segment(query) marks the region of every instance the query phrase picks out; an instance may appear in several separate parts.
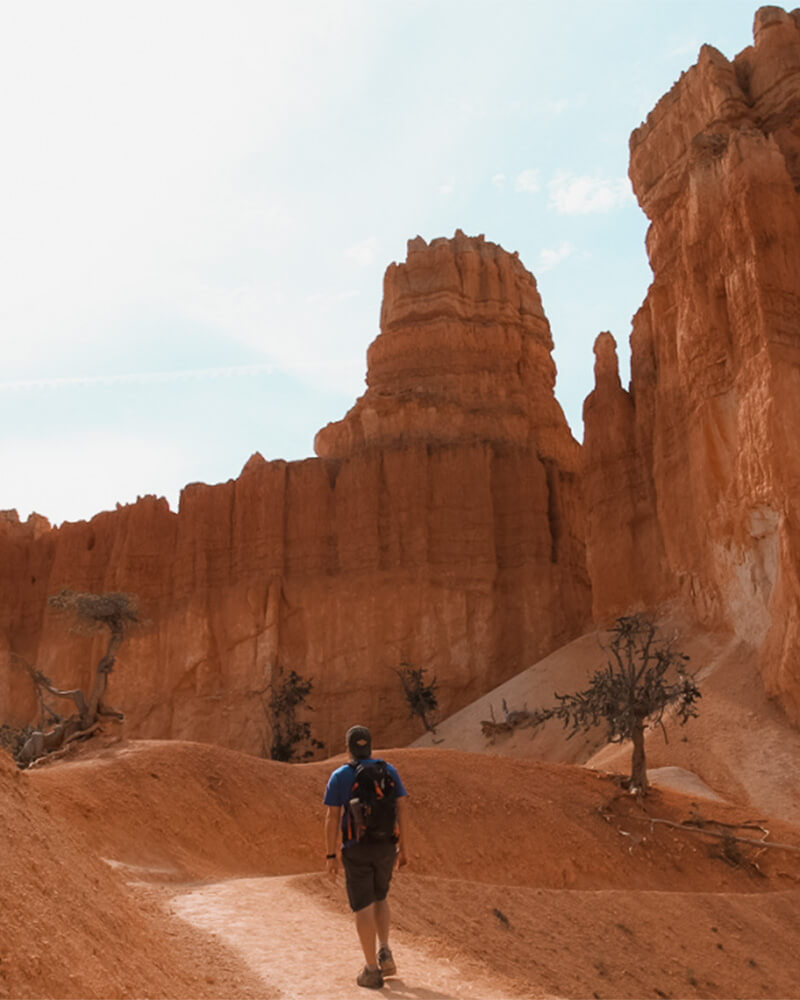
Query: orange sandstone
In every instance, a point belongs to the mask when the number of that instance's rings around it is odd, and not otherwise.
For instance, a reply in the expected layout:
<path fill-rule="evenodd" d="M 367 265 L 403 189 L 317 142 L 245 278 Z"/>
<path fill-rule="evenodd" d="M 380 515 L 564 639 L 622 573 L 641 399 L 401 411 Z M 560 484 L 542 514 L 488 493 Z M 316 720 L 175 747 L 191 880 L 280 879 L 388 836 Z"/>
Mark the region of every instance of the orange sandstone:
<path fill-rule="evenodd" d="M 122 590 L 137 593 L 152 627 L 123 646 L 107 699 L 127 712 L 126 732 L 139 737 L 204 740 L 259 754 L 269 739 L 263 692 L 282 667 L 312 678 L 313 733 L 334 750 L 354 717 L 374 725 L 377 740 L 397 743 L 417 736 L 394 671 L 404 661 L 435 674 L 443 713 L 452 712 L 580 632 L 590 617 L 578 475 L 579 449 L 555 400 L 551 337 L 534 280 L 515 257 L 494 244 L 457 233 L 453 240 L 410 241 L 408 262 L 388 268 L 381 332 L 369 351 L 368 390 L 344 420 L 319 432 L 316 459 L 289 463 L 252 457 L 237 480 L 214 486 L 192 484 L 183 491 L 178 514 L 154 498 L 51 531 L 36 523 L 0 522 L 0 685 L 11 721 L 26 721 L 36 711 L 30 680 L 8 662 L 10 649 L 22 654 L 64 687 L 87 681 L 94 652 L 89 639 L 71 636 L 46 610 L 46 597 L 64 586 L 85 590 Z"/>
<path fill-rule="evenodd" d="M 600 625 L 622 612 L 677 600 L 698 623 L 730 629 L 760 653 L 764 682 L 795 721 L 800 720 L 800 167 L 800 14 L 766 6 L 755 16 L 755 44 L 730 61 L 709 45 L 631 137 L 630 178 L 651 223 L 646 244 L 655 278 L 633 324 L 630 388 L 621 387 L 612 335 L 603 333 L 596 343 L 596 387 L 585 402 L 585 445 L 574 442 L 555 398 L 551 335 L 534 280 L 516 257 L 481 237 L 410 241 L 407 260 L 387 269 L 380 332 L 368 351 L 367 390 L 345 417 L 317 434 L 317 458 L 286 464 L 253 457 L 235 482 L 185 488 L 177 515 L 155 498 L 54 531 L 41 520 L 0 519 L 0 686 L 6 719 L 24 722 L 36 709 L 29 680 L 12 666 L 11 651 L 23 654 L 65 685 L 89 676 L 90 641 L 68 637 L 46 611 L 45 597 L 62 586 L 136 591 L 154 625 L 125 649 L 109 695 L 127 710 L 130 735 L 208 740 L 258 753 L 268 736 L 262 693 L 281 666 L 314 678 L 315 732 L 335 749 L 345 723 L 356 716 L 377 725 L 380 740 L 399 743 L 415 734 L 392 669 L 404 661 L 437 674 L 443 713 L 453 711 L 581 632 L 591 615 Z"/>
<path fill-rule="evenodd" d="M 764 680 L 796 722 L 800 718 L 800 350 L 800 13 L 767 6 L 755 15 L 755 44 L 730 61 L 709 45 L 632 136 L 630 174 L 638 200 L 651 221 L 646 244 L 655 278 L 633 324 L 630 394 L 615 383 L 606 335 L 596 345 L 602 372 L 586 405 L 585 487 L 588 511 L 587 541 L 595 617 L 602 621 L 628 608 L 678 596 L 703 623 L 728 625 L 750 644 L 761 648 Z"/>

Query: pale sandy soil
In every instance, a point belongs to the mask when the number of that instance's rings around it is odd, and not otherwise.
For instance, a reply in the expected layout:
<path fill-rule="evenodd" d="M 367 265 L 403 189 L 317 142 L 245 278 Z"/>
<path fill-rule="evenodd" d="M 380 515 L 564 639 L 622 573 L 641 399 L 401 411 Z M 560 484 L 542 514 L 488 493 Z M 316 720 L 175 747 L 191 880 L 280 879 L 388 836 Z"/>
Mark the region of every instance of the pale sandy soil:
<path fill-rule="evenodd" d="M 658 727 L 647 734 L 648 765 L 653 783 L 698 796 L 716 796 L 752 807 L 755 811 L 800 825 L 800 732 L 764 692 L 753 651 L 728 635 L 711 634 L 686 626 L 667 610 L 662 617 L 664 634 L 676 637 L 676 645 L 690 656 L 690 670 L 696 671 L 702 694 L 698 717 L 681 728 L 665 719 L 669 743 Z M 630 744 L 606 746 L 602 729 L 567 739 L 560 723 L 552 721 L 536 730 L 521 729 L 491 741 L 482 736 L 480 722 L 493 714 L 500 720 L 503 698 L 510 709 L 544 707 L 554 704 L 553 692 L 565 693 L 585 687 L 594 671 L 605 662 L 603 650 L 604 634 L 595 631 L 568 644 L 438 725 L 436 735 L 426 734 L 412 744 L 511 757 L 586 764 L 597 769 L 626 773 L 630 765 Z"/>
<path fill-rule="evenodd" d="M 274 995 L 309 1000 L 328 998 L 362 998 L 371 995 L 353 982 L 358 968 L 352 920 L 343 906 L 341 876 L 332 882 L 336 903 L 330 909 L 303 888 L 306 881 L 315 887 L 328 876 L 315 875 L 231 880 L 188 889 L 171 897 L 170 910 L 184 921 L 211 934 L 231 948 Z M 515 984 L 488 972 L 484 966 L 467 955 L 459 955 L 457 960 L 445 956 L 432 942 L 421 941 L 416 933 L 395 932 L 392 943 L 399 963 L 397 976 L 386 980 L 385 995 L 400 998 L 468 998 L 498 1000 L 509 995 Z"/>
<path fill-rule="evenodd" d="M 697 637 L 696 645 L 706 644 L 706 651 L 693 652 L 692 663 L 701 667 L 700 684 L 703 696 L 699 706 L 700 715 L 681 728 L 667 721 L 668 744 L 659 731 L 651 731 L 647 738 L 648 765 L 653 768 L 675 765 L 695 774 L 716 793 L 731 801 L 749 804 L 756 813 L 780 817 L 800 826 L 800 732 L 765 694 L 753 653 L 737 641 L 714 643 L 712 637 Z M 630 751 L 628 746 L 611 746 L 603 749 L 590 759 L 589 765 L 603 769 L 623 770 L 628 766 Z"/>
<path fill-rule="evenodd" d="M 650 823 L 653 818 L 684 820 L 699 801 L 657 790 L 643 808 L 603 775 L 582 768 L 443 750 L 407 749 L 385 752 L 399 767 L 410 789 L 411 866 L 397 877 L 392 893 L 399 978 L 387 983 L 383 993 L 403 998 L 542 997 L 800 997 L 800 965 L 796 916 L 800 899 L 800 852 L 747 849 L 736 867 L 721 859 L 718 842 Z M 321 791 L 335 760 L 291 767 L 196 743 L 135 742 L 107 748 L 83 747 L 74 758 L 21 774 L 0 760 L 0 997 L 344 997 L 365 995 L 352 983 L 361 961 L 342 886 L 321 872 Z M 746 817 L 742 808 L 704 800 L 702 814 L 732 823 Z M 800 846 L 800 830 L 769 819 L 770 839 Z"/>
<path fill-rule="evenodd" d="M 601 633 L 592 632 L 569 643 L 438 724 L 435 735 L 427 732 L 410 745 L 417 747 L 437 747 L 525 759 L 529 758 L 570 763 L 583 763 L 596 751 L 605 745 L 603 730 L 598 730 L 566 740 L 560 723 L 551 721 L 535 730 L 521 729 L 492 741 L 482 737 L 481 722 L 493 718 L 500 722 L 503 717 L 502 706 L 504 699 L 511 710 L 552 706 L 555 702 L 553 692 L 565 693 L 583 688 L 602 660 Z"/>
<path fill-rule="evenodd" d="M 724 798 L 707 786 L 696 774 L 683 768 L 671 765 L 654 768 L 648 768 L 648 779 L 650 783 L 660 788 L 675 790 L 685 795 L 718 801 L 725 801 Z M 623 758 L 619 763 L 619 769 L 623 769 L 625 764 L 625 751 Z"/>

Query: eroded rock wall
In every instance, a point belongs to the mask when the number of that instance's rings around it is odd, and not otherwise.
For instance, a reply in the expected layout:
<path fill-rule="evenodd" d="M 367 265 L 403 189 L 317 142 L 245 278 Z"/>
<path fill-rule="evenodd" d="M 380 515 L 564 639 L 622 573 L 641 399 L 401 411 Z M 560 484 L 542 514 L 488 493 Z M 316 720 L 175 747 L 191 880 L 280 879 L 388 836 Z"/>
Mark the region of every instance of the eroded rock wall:
<path fill-rule="evenodd" d="M 683 600 L 702 621 L 728 625 L 761 650 L 765 682 L 795 720 L 800 719 L 800 344 L 800 15 L 769 6 L 755 15 L 755 44 L 730 61 L 709 46 L 632 136 L 630 174 L 638 200 L 651 222 L 646 243 L 655 279 L 632 327 L 630 393 L 621 388 L 605 334 L 596 345 L 599 370 L 596 387 L 586 403 L 585 490 L 588 510 L 587 543 L 596 618 L 601 622 L 624 610 L 674 597 Z"/>
<path fill-rule="evenodd" d="M 255 753 L 270 739 L 263 704 L 264 690 L 280 667 L 312 678 L 313 733 L 337 753 L 346 727 L 357 719 L 373 725 L 378 742 L 396 744 L 420 734 L 419 721 L 410 721 L 395 670 L 403 661 L 436 674 L 442 712 L 450 713 L 579 633 L 591 616 L 578 476 L 579 449 L 554 398 L 550 332 L 532 275 L 497 245 L 458 234 L 453 240 L 411 241 L 408 262 L 388 268 L 381 333 L 369 351 L 368 390 L 344 420 L 319 432 L 316 459 L 289 463 L 252 457 L 238 479 L 217 486 L 191 485 L 183 491 L 178 514 L 154 498 L 54 530 L 41 522 L 0 522 L 0 692 L 3 717 L 24 722 L 37 711 L 30 680 L 9 662 L 10 649 L 36 663 L 60 686 L 86 685 L 101 643 L 67 633 L 67 624 L 46 609 L 46 597 L 62 588 L 129 591 L 138 595 L 150 626 L 124 645 L 108 691 L 108 702 L 125 710 L 129 736 L 204 740 Z"/>

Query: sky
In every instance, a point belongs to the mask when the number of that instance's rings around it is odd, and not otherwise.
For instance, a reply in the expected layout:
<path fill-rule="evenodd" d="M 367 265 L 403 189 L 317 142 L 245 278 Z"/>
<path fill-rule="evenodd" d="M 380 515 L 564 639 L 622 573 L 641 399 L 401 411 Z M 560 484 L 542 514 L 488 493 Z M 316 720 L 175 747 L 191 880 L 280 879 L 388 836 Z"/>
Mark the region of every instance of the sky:
<path fill-rule="evenodd" d="M 482 234 L 518 255 L 537 281 L 555 341 L 556 393 L 575 436 L 582 439 L 581 404 L 592 388 L 593 340 L 606 329 L 617 338 L 625 382 L 630 324 L 652 278 L 644 248 L 646 222 L 627 181 L 629 135 L 708 42 L 731 57 L 752 42 L 753 0 L 589 0 L 559 4 L 537 0 L 311 0 L 103 2 L 0 0 L 0 337 L 0 508 L 42 513 L 55 524 L 82 519 L 150 493 L 166 497 L 174 510 L 184 484 L 235 478 L 252 453 L 290 460 L 312 456 L 315 431 L 344 415 L 365 388 L 366 349 L 377 334 L 384 269 L 405 259 L 408 238 Z"/>

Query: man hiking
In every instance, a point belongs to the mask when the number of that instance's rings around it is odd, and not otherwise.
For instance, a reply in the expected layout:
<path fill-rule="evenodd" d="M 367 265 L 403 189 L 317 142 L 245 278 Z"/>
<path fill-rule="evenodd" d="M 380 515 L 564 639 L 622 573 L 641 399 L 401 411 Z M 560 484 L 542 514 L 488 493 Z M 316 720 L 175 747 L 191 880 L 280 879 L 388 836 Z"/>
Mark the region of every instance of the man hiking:
<path fill-rule="evenodd" d="M 376 989 L 383 987 L 383 977 L 396 974 L 396 966 L 389 945 L 390 913 L 387 896 L 395 862 L 400 866 L 406 865 L 404 815 L 404 801 L 407 793 L 397 770 L 390 764 L 372 757 L 371 736 L 369 729 L 363 726 L 352 726 L 346 734 L 346 744 L 351 760 L 331 773 L 324 796 L 327 871 L 333 875 L 338 872 L 337 845 L 341 830 L 341 854 L 349 904 L 355 915 L 356 926 L 366 964 L 355 980 L 359 986 Z"/>

